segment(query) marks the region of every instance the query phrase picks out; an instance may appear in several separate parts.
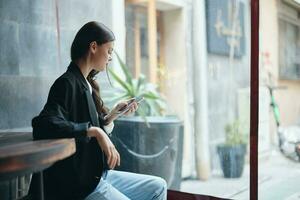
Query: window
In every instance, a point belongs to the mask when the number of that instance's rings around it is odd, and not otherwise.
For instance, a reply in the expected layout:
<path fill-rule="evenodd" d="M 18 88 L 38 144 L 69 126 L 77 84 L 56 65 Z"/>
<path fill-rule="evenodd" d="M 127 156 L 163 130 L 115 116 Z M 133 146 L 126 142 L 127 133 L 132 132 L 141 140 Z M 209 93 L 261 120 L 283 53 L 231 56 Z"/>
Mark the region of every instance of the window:
<path fill-rule="evenodd" d="M 126 21 L 126 62 L 135 76 L 137 77 L 141 74 L 144 74 L 147 80 L 153 83 L 157 83 L 159 85 L 161 78 L 161 69 L 163 65 L 163 55 L 161 50 L 163 47 L 163 34 L 161 20 L 158 19 L 161 18 L 161 12 L 156 9 L 154 5 L 151 4 L 147 1 L 138 1 L 136 2 L 126 1 L 125 13 Z"/>
<path fill-rule="evenodd" d="M 280 17 L 279 22 L 279 65 L 280 69 L 279 70 L 279 74 L 280 78 L 284 79 L 295 80 L 299 80 L 300 78 L 300 23 L 296 23 L 287 19 L 281 19 Z"/>

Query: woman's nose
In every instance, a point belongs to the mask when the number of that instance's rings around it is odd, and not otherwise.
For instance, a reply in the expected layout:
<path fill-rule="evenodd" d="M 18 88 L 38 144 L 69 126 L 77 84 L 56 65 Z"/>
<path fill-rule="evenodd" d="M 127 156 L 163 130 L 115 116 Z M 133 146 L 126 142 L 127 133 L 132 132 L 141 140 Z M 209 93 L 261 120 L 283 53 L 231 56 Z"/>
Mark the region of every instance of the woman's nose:
<path fill-rule="evenodd" d="M 112 59 L 111 55 L 108 60 L 110 62 Z"/>

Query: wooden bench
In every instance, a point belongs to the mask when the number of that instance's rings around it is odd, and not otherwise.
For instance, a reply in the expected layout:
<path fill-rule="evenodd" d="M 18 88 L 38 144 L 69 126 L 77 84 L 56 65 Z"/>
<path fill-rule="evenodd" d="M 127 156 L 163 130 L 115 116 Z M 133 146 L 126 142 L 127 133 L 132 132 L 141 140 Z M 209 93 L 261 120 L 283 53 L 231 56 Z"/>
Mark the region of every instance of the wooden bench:
<path fill-rule="evenodd" d="M 0 132 L 0 183 L 8 183 L 13 180 L 18 179 L 18 177 L 28 176 L 32 173 L 37 173 L 40 178 L 38 183 L 38 198 L 42 200 L 43 198 L 43 178 L 42 171 L 49 167 L 57 161 L 61 160 L 72 155 L 75 151 L 75 143 L 74 139 L 65 139 L 47 140 L 43 140 L 33 141 L 31 132 Z M 18 190 L 16 195 L 12 195 L 14 191 L 7 191 L 7 195 L 5 197 L 1 197 L 1 199 L 16 199 L 23 196 L 18 194 Z"/>

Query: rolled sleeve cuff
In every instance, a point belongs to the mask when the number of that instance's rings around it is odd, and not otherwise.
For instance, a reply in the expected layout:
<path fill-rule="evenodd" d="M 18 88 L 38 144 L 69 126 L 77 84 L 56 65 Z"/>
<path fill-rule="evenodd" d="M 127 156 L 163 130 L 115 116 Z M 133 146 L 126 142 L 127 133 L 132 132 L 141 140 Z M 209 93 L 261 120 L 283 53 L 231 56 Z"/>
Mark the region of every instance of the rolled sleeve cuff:
<path fill-rule="evenodd" d="M 114 123 L 112 121 L 110 124 L 103 126 L 104 129 L 107 134 L 111 135 L 112 132 L 114 127 Z"/>
<path fill-rule="evenodd" d="M 85 123 L 80 123 L 74 124 L 74 136 L 75 138 L 80 137 L 86 137 L 87 135 L 87 130 L 91 127 L 91 123 L 89 122 L 83 122 Z"/>

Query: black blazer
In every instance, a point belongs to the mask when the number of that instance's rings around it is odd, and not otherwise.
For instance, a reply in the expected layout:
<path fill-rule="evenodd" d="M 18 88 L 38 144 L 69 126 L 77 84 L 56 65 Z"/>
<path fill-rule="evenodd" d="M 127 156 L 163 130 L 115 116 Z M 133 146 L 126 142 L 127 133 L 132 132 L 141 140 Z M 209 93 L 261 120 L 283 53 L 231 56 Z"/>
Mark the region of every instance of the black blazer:
<path fill-rule="evenodd" d="M 68 158 L 58 162 L 44 171 L 44 190 L 46 199 L 82 199 L 92 192 L 100 181 L 103 171 L 107 169 L 106 159 L 95 138 L 90 138 L 86 136 L 86 132 L 90 125 L 103 127 L 103 115 L 97 116 L 95 104 L 89 90 L 86 81 L 79 68 L 75 63 L 71 62 L 66 72 L 55 81 L 50 90 L 47 102 L 40 114 L 32 120 L 33 136 L 35 140 L 43 139 L 66 138 L 75 138 L 76 144 L 76 150 L 75 154 Z"/>

